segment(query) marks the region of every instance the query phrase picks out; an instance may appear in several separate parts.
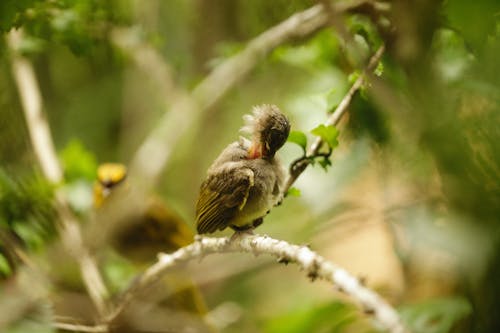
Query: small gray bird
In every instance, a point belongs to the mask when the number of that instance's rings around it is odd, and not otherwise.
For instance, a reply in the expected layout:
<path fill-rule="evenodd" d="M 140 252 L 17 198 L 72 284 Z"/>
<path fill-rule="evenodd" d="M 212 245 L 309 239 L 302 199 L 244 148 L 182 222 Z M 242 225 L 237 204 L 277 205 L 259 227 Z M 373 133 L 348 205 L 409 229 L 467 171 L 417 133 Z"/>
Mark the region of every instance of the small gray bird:
<path fill-rule="evenodd" d="M 243 137 L 227 146 L 207 171 L 207 177 L 201 186 L 196 208 L 196 221 L 198 234 L 210 233 L 230 227 L 236 231 L 241 231 L 255 228 L 263 222 L 263 217 L 281 200 L 285 174 L 283 167 L 274 154 L 283 146 L 289 135 L 290 125 L 288 120 L 275 105 L 261 105 L 253 108 L 253 114 L 244 116 L 246 125 L 240 130 L 251 134 L 251 141 Z"/>

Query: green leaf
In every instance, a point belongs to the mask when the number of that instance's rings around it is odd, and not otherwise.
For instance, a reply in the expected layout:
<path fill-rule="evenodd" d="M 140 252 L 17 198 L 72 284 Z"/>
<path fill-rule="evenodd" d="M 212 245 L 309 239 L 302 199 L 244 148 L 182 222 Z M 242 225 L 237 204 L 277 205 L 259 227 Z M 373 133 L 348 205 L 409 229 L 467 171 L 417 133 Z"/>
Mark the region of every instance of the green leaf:
<path fill-rule="evenodd" d="M 302 147 L 302 148 L 305 152 L 307 145 L 307 138 L 305 134 L 303 132 L 299 131 L 291 131 L 287 140 L 288 141 L 296 144 Z"/>
<path fill-rule="evenodd" d="M 15 26 L 19 26 L 19 21 L 20 17 L 24 12 L 28 8 L 34 5 L 37 0 L 2 0 L 0 3 L 0 32 L 8 32 L 11 28 Z"/>
<path fill-rule="evenodd" d="M 374 72 L 375 75 L 379 77 L 382 76 L 384 69 L 384 67 L 382 61 L 379 61 L 376 68 Z"/>
<path fill-rule="evenodd" d="M 362 73 L 358 70 L 356 70 L 349 74 L 348 79 L 349 84 L 354 84 L 354 82 L 358 79 L 361 74 Z"/>
<path fill-rule="evenodd" d="M 0 277 L 5 276 L 10 276 L 12 273 L 12 271 L 7 259 L 0 253 Z"/>
<path fill-rule="evenodd" d="M 110 284 L 112 291 L 117 292 L 124 289 L 127 286 L 137 273 L 137 272 L 128 260 L 115 254 L 112 254 L 106 263 L 103 268 L 103 272 Z"/>
<path fill-rule="evenodd" d="M 403 319 L 409 326 L 412 332 L 419 333 L 446 333 L 451 331 L 456 322 L 468 316 L 473 311 L 470 304 L 464 297 L 451 297 L 447 298 L 433 299 L 417 304 L 405 306 L 401 311 L 401 315 Z"/>
<path fill-rule="evenodd" d="M 323 158 L 319 160 L 319 163 L 322 168 L 326 171 L 327 171 L 327 168 L 332 165 L 331 160 L 327 157 L 323 157 Z"/>
<path fill-rule="evenodd" d="M 338 145 L 338 141 L 337 139 L 338 135 L 338 131 L 334 126 L 330 125 L 331 126 L 326 126 L 322 124 L 312 130 L 311 131 L 312 135 L 319 136 L 322 140 L 328 144 L 331 149 L 333 149 Z"/>
<path fill-rule="evenodd" d="M 298 188 L 294 187 L 290 187 L 292 188 L 289 188 L 286 194 L 286 196 L 292 196 L 297 197 L 301 196 L 301 192 Z"/>
<path fill-rule="evenodd" d="M 85 179 L 90 181 L 94 181 L 97 167 L 97 162 L 95 156 L 83 146 L 81 142 L 77 140 L 71 140 L 61 152 L 60 157 L 63 165 L 66 181 L 70 182 L 79 179 Z"/>
<path fill-rule="evenodd" d="M 332 90 L 328 91 L 325 97 L 326 103 L 327 112 L 333 112 L 337 107 L 340 103 L 343 97 L 343 94 L 337 89 L 330 89 Z"/>

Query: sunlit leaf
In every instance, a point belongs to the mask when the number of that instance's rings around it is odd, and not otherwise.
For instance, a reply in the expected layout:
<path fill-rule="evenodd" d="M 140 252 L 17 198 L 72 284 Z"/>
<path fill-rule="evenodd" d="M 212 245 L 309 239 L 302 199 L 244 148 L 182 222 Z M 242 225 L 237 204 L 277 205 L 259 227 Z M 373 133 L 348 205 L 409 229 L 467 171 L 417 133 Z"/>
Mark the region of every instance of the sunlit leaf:
<path fill-rule="evenodd" d="M 322 140 L 328 144 L 331 149 L 334 149 L 338 144 L 338 139 L 337 141 L 338 134 L 338 130 L 333 126 L 326 126 L 322 124 L 312 130 L 311 131 L 312 135 L 319 136 Z"/>
<path fill-rule="evenodd" d="M 301 196 L 301 192 L 298 188 L 294 187 L 290 187 L 292 188 L 289 188 L 286 194 L 288 196 L 292 196 L 297 197 Z"/>
<path fill-rule="evenodd" d="M 5 276 L 9 276 L 12 272 L 11 268 L 5 256 L 0 253 L 0 277 Z"/>
<path fill-rule="evenodd" d="M 375 75 L 380 77 L 383 74 L 384 68 L 382 61 L 379 61 L 376 68 L 375 67 L 374 73 Z"/>
<path fill-rule="evenodd" d="M 303 132 L 299 131 L 291 131 L 288 138 L 288 141 L 294 143 L 298 145 L 305 151 L 307 146 L 307 138 L 305 134 Z"/>
<path fill-rule="evenodd" d="M 349 73 L 348 80 L 348 81 L 351 85 L 358 79 L 361 74 L 362 73 L 358 70 L 353 71 L 350 75 Z"/>
<path fill-rule="evenodd" d="M 77 179 L 86 179 L 91 181 L 95 179 L 95 175 L 97 166 L 97 162 L 95 156 L 83 146 L 81 142 L 77 140 L 71 140 L 60 153 L 60 157 L 62 162 L 65 175 L 67 181 L 73 181 Z"/>

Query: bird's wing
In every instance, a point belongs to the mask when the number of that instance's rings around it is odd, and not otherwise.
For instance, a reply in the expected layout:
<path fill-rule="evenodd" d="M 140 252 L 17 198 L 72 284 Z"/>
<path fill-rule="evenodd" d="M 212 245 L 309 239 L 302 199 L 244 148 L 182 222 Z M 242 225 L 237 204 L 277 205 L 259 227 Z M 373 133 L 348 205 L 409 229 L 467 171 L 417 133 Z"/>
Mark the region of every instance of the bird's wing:
<path fill-rule="evenodd" d="M 217 173 L 211 175 L 205 180 L 201 186 L 200 192 L 196 207 L 196 221 L 198 233 L 211 233 L 226 228 L 235 215 L 246 205 L 250 190 L 254 185 L 254 172 L 248 168 L 232 168 L 230 169 L 224 169 Z"/>

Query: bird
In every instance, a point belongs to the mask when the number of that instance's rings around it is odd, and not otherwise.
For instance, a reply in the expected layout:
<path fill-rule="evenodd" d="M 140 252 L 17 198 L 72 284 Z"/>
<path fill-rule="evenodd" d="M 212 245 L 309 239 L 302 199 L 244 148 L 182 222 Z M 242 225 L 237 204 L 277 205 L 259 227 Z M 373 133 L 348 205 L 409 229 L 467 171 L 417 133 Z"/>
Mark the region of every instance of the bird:
<path fill-rule="evenodd" d="M 284 168 L 275 153 L 286 143 L 290 130 L 290 123 L 288 119 L 276 105 L 265 104 L 253 107 L 253 112 L 243 117 L 245 124 L 239 131 L 250 134 L 250 140 L 244 137 L 228 145 L 215 160 L 208 170 L 206 178 L 201 184 L 198 199 L 196 205 L 196 226 L 198 234 L 205 234 L 223 230 L 228 227 L 237 232 L 251 231 L 262 223 L 264 218 L 276 204 L 282 200 L 285 175 Z"/>
<path fill-rule="evenodd" d="M 152 263 L 160 252 L 170 253 L 193 242 L 194 238 L 194 233 L 183 219 L 158 196 L 152 195 L 148 200 L 145 210 L 127 217 L 127 221 L 115 221 L 118 223 L 115 228 L 110 228 L 112 232 L 109 238 L 112 246 L 118 253 L 140 268 Z M 201 292 L 188 275 L 183 272 L 179 271 L 165 276 L 155 290 L 154 297 L 158 298 L 167 305 L 176 309 L 202 315 L 207 314 L 207 308 Z M 94 184 L 94 206 L 97 211 L 106 207 L 107 202 L 115 195 L 120 199 L 120 191 L 130 191 L 132 185 L 127 182 L 127 167 L 120 163 L 101 163 L 97 169 L 97 178 Z"/>
<path fill-rule="evenodd" d="M 137 262 L 143 262 L 147 263 L 155 259 L 158 252 L 172 252 L 193 242 L 194 234 L 186 222 L 171 208 L 157 196 L 152 196 L 148 199 L 146 209 L 138 214 L 130 217 L 128 221 L 122 221 L 119 227 L 111 238 L 113 247 L 121 254 L 127 258 Z M 126 180 L 127 176 L 127 167 L 120 163 L 103 163 L 98 166 L 97 173 L 97 179 L 94 185 L 94 207 L 99 210 L 113 193 L 119 195 L 120 190 L 126 190 L 129 185 Z"/>

